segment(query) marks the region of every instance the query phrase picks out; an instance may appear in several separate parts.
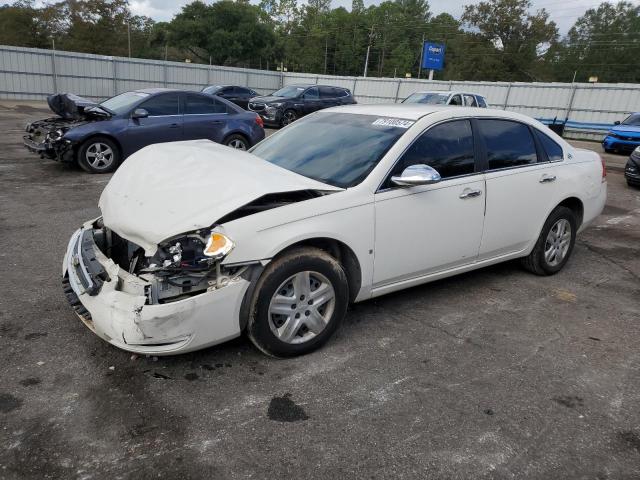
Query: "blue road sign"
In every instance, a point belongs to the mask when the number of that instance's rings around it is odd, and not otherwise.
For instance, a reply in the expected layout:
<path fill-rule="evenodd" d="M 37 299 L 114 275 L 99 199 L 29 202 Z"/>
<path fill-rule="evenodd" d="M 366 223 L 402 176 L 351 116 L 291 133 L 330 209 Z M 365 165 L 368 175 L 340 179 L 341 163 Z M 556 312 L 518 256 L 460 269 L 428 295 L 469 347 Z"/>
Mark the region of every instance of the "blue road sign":
<path fill-rule="evenodd" d="M 444 63 L 445 45 L 428 42 L 424 42 L 423 52 L 422 67 L 423 69 L 442 70 L 444 67 Z"/>

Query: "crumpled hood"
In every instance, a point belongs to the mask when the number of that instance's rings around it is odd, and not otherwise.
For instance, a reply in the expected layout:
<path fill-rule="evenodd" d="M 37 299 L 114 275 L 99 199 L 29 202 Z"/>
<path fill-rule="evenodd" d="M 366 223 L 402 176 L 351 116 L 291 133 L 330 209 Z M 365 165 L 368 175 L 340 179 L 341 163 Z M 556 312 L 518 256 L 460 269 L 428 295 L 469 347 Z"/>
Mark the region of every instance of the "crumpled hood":
<path fill-rule="evenodd" d="M 71 93 L 58 93 L 60 94 L 49 95 L 47 98 L 47 102 L 51 110 L 56 114 L 65 119 L 76 120 L 82 117 L 86 108 L 98 106 L 98 104 L 92 101 Z M 107 112 L 104 112 L 104 116 L 108 116 Z"/>
<path fill-rule="evenodd" d="M 313 180 L 277 166 L 247 152 L 237 150 L 205 140 L 198 140 L 150 145 L 133 154 L 121 165 L 103 191 L 99 203 L 105 225 L 122 237 L 144 248 L 146 256 L 154 255 L 159 243 L 173 236 L 210 226 L 223 216 L 248 203 L 266 194 L 302 190 L 337 191 L 342 189 Z"/>

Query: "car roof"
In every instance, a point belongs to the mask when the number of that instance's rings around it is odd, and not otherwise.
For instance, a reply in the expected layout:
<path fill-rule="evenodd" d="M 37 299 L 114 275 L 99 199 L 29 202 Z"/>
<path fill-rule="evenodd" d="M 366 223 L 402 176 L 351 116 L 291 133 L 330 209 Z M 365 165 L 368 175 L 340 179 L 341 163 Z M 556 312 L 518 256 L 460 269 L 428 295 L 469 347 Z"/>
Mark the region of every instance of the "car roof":
<path fill-rule="evenodd" d="M 498 117 L 523 121 L 530 123 L 533 118 L 513 112 L 501 110 L 484 108 L 440 105 L 414 104 L 398 103 L 400 104 L 361 104 L 333 107 L 320 111 L 327 112 L 344 113 L 401 118 L 411 120 L 418 120 L 423 117 L 433 113 L 447 111 L 456 112 L 456 117 L 468 115 L 471 117 Z"/>
<path fill-rule="evenodd" d="M 158 87 L 156 88 L 152 88 L 138 89 L 133 91 L 140 93 L 155 94 L 159 93 L 176 91 L 180 91 L 182 90 L 167 88 Z"/>

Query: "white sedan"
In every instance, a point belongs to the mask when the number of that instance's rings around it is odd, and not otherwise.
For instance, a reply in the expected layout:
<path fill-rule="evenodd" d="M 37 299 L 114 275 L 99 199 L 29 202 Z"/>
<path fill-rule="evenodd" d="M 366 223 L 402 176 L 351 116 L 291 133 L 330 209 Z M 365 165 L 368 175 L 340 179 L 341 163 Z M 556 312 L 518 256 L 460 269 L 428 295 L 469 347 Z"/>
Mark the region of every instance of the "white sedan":
<path fill-rule="evenodd" d="M 360 105 L 332 108 L 308 116 L 262 141 L 248 154 L 206 141 L 178 142 L 148 146 L 130 157 L 114 175 L 99 199 L 102 216 L 89 222 L 73 234 L 63 264 L 63 283 L 67 297 L 82 320 L 98 335 L 119 348 L 144 354 L 165 355 L 196 350 L 234 338 L 245 332 L 259 349 L 274 356 L 290 356 L 306 353 L 325 343 L 339 327 L 350 302 L 361 302 L 384 294 L 519 257 L 525 268 L 538 275 L 551 275 L 562 269 L 571 255 L 577 233 L 602 212 L 607 191 L 604 165 L 597 153 L 573 148 L 543 125 L 527 116 L 496 110 L 415 105 Z"/>

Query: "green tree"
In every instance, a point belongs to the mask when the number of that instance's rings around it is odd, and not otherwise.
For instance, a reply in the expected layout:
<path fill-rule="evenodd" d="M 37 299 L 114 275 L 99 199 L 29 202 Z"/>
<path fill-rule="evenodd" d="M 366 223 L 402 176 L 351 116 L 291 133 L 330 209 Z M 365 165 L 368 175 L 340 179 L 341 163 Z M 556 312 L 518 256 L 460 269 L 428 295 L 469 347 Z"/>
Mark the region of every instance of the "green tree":
<path fill-rule="evenodd" d="M 532 3 L 528 0 L 489 0 L 465 7 L 462 20 L 468 27 L 479 30 L 480 40 L 491 42 L 496 48 L 495 54 L 504 66 L 501 70 L 503 75 L 502 80 L 521 80 L 526 81 L 537 80 L 540 64 L 544 62 L 544 53 L 551 44 L 557 41 L 558 35 L 557 27 L 553 21 L 549 21 L 549 14 L 543 9 L 533 14 L 528 13 Z M 488 74 L 491 71 L 482 70 Z"/>

